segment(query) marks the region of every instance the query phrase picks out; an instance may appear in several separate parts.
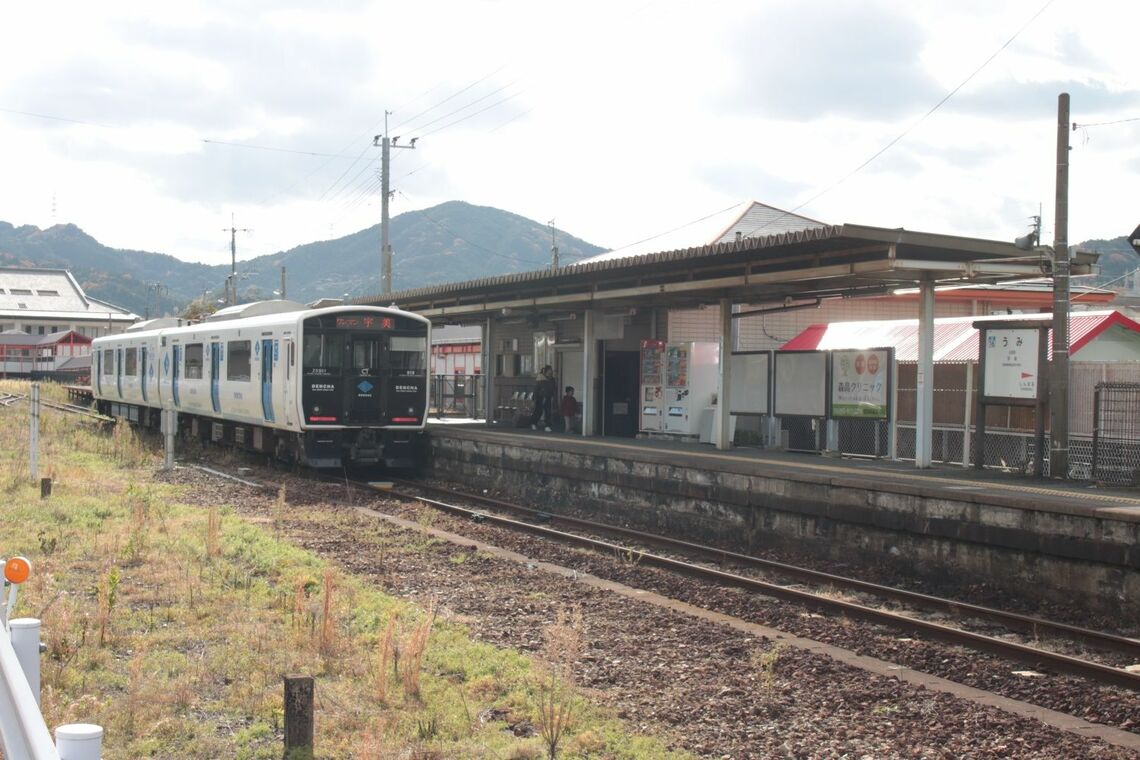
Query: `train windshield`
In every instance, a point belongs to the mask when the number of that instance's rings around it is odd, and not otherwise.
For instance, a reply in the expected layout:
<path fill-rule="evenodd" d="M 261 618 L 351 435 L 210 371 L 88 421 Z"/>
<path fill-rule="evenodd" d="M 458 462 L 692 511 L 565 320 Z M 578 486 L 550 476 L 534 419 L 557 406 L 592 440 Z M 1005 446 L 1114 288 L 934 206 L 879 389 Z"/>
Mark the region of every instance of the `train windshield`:
<path fill-rule="evenodd" d="M 342 333 L 309 333 L 304 336 L 303 363 L 304 371 L 340 369 L 343 365 L 346 341 L 346 335 Z"/>
<path fill-rule="evenodd" d="M 392 370 L 403 371 L 409 374 L 417 374 L 425 371 L 427 354 L 426 338 L 418 336 L 391 336 L 391 354 L 389 360 Z"/>

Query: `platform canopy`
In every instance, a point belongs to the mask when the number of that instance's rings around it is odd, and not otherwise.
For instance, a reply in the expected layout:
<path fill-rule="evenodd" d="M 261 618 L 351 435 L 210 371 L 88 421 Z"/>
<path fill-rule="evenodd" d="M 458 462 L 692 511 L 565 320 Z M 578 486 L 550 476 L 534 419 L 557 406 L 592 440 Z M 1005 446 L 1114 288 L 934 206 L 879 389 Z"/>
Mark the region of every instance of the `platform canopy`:
<path fill-rule="evenodd" d="M 552 272 L 548 269 L 397 292 L 388 296 L 356 299 L 357 303 L 395 304 L 444 324 L 509 312 L 543 314 L 560 311 L 647 306 L 689 308 L 726 299 L 739 304 L 785 303 L 806 299 L 879 295 L 925 283 L 991 283 L 1051 274 L 1051 250 L 1044 247 L 1021 251 L 1013 243 L 842 223 L 715 244 L 570 265 Z M 1076 254 L 1072 274 L 1088 273 L 1096 256 L 1091 254 Z"/>

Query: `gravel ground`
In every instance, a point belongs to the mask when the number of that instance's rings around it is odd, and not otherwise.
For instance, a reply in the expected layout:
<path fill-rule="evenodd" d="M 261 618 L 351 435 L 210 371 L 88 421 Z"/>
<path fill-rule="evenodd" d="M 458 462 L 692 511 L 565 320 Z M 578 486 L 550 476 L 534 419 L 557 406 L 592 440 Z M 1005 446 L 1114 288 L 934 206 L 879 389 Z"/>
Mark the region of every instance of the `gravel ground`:
<path fill-rule="evenodd" d="M 669 609 L 637 602 L 525 566 L 483 555 L 457 545 L 431 544 L 428 551 L 415 533 L 400 533 L 346 507 L 346 488 L 276 474 L 251 473 L 252 477 L 285 485 L 291 507 L 321 507 L 322 519 L 310 520 L 311 511 L 286 508 L 283 517 L 287 538 L 376 583 L 385 592 L 422 601 L 434 595 L 443 614 L 466 625 L 474 637 L 521 651 L 537 652 L 544 630 L 562 610 L 581 609 L 585 622 L 587 646 L 575 669 L 578 682 L 596 700 L 613 706 L 632 730 L 663 737 L 674 746 L 710 758 L 1137 758 L 1138 753 L 1051 728 L 1039 722 L 842 665 L 824 656 L 785 646 L 772 655 L 773 643 Z M 868 626 L 809 615 L 791 605 L 730 590 L 433 513 L 432 525 L 552 562 L 748 620 L 832 644 L 1109 725 L 1140 731 L 1140 701 L 1135 694 L 1062 677 L 1020 678 L 1009 673 L 1020 668 L 956 648 L 905 639 Z M 180 469 L 166 478 L 194 484 L 202 505 L 233 505 L 244 515 L 265 516 L 274 496 L 196 471 Z M 415 518 L 421 510 L 383 497 L 356 494 L 350 497 L 355 504 Z"/>

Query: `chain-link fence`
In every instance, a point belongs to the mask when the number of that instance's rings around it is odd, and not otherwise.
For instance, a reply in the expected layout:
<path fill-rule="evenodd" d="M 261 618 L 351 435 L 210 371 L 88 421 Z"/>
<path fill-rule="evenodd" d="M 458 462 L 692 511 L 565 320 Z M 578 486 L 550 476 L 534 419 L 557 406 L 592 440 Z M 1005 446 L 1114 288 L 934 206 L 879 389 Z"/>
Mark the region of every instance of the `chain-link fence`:
<path fill-rule="evenodd" d="M 1137 485 L 1140 480 L 1140 383 L 1105 382 L 1097 384 L 1094 395 L 1094 426 L 1091 461 L 1091 476 L 1095 481 L 1121 485 Z"/>
<path fill-rule="evenodd" d="M 1069 436 L 1069 478 L 1125 485 L 1140 485 L 1140 366 L 1124 362 L 1075 362 L 1070 365 Z M 931 461 L 972 468 L 976 433 L 975 405 L 978 388 L 977 366 L 973 363 L 935 364 Z M 890 424 L 885 420 L 851 419 L 828 420 L 814 417 L 782 416 L 778 421 L 781 440 L 768 443 L 799 451 L 834 451 L 845 455 L 891 457 Z M 985 468 L 1032 474 L 1040 456 L 1043 473 L 1050 476 L 1049 409 L 1043 407 L 1045 439 L 1039 453 L 1035 439 L 1037 409 L 1032 407 L 987 405 L 983 464 Z M 897 369 L 895 459 L 915 459 L 916 364 L 899 362 Z"/>

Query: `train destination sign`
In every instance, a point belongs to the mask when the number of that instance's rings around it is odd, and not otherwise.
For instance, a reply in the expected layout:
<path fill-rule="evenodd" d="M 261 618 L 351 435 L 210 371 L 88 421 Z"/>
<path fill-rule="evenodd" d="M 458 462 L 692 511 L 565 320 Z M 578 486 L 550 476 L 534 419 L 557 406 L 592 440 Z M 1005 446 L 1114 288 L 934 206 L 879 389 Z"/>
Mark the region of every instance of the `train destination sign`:
<path fill-rule="evenodd" d="M 345 316 L 337 316 L 335 322 L 336 328 L 351 329 L 392 329 L 394 321 L 389 317 L 383 317 L 379 318 L 369 315 L 347 315 Z"/>
<path fill-rule="evenodd" d="M 986 329 L 985 350 L 984 392 L 987 397 L 1034 400 L 1038 397 L 1040 328 L 1015 328 L 1011 329 Z"/>

